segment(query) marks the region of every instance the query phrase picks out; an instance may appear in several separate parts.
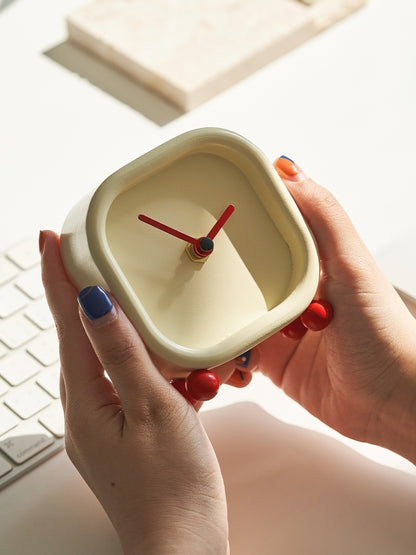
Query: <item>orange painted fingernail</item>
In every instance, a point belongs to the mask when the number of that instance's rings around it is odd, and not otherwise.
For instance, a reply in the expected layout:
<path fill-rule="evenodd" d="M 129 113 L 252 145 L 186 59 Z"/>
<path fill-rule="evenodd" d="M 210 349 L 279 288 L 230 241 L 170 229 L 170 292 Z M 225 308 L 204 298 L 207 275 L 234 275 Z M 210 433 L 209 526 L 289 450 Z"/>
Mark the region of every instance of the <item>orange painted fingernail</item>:
<path fill-rule="evenodd" d="M 301 172 L 297 166 L 294 161 L 286 156 L 282 156 L 275 160 L 273 164 L 275 168 L 278 172 L 281 171 L 287 176 L 292 177 L 296 176 Z"/>
<path fill-rule="evenodd" d="M 252 378 L 252 373 L 247 371 L 235 370 L 234 372 L 227 381 L 227 384 L 238 388 L 242 388 L 245 387 L 251 382 Z"/>

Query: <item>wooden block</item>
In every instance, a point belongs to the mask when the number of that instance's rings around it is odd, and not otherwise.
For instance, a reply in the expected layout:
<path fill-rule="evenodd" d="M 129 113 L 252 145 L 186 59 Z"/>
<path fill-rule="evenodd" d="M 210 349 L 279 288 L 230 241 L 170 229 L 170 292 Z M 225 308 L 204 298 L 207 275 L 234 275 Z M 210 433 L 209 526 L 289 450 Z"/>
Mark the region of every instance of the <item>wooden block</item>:
<path fill-rule="evenodd" d="M 93 0 L 71 13 L 67 19 L 68 33 L 71 40 L 155 91 L 186 111 L 191 109 L 314 35 L 324 28 L 362 6 L 366 0 L 213 0 L 206 2 L 191 0 Z"/>

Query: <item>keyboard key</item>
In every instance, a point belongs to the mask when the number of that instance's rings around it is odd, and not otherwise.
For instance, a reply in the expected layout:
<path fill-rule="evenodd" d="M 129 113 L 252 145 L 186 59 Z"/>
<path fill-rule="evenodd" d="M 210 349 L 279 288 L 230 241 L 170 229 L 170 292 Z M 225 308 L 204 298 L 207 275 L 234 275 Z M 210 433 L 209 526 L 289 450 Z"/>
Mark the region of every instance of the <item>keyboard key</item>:
<path fill-rule="evenodd" d="M 59 349 L 57 337 L 55 329 L 54 329 L 42 334 L 28 344 L 26 350 L 34 357 L 45 366 L 49 366 L 58 361 L 59 359 Z"/>
<path fill-rule="evenodd" d="M 8 433 L 0 442 L 0 449 L 17 464 L 21 464 L 54 443 L 54 439 L 46 429 L 39 424 L 34 422 L 25 423 Z"/>
<path fill-rule="evenodd" d="M 8 392 L 10 388 L 9 386 L 6 382 L 1 379 L 0 380 L 0 396 L 4 395 L 4 394 Z"/>
<path fill-rule="evenodd" d="M 2 285 L 14 278 L 18 274 L 19 270 L 13 263 L 2 256 L 0 256 L 0 285 Z"/>
<path fill-rule="evenodd" d="M 30 299 L 20 291 L 12 284 L 8 284 L 0 289 L 0 318 L 6 318 L 23 308 L 29 303 Z"/>
<path fill-rule="evenodd" d="M 13 316 L 6 320 L 0 321 L 0 338 L 10 349 L 14 349 L 22 345 L 35 337 L 39 334 L 39 330 L 28 320 L 21 314 Z"/>
<path fill-rule="evenodd" d="M 9 462 L 5 460 L 1 455 L 0 458 L 0 477 L 3 476 L 12 470 L 13 467 L 9 464 Z"/>
<path fill-rule="evenodd" d="M 20 268 L 24 270 L 29 269 L 38 264 L 40 260 L 40 256 L 38 246 L 38 242 L 32 238 L 31 240 L 27 240 L 20 243 L 11 248 L 6 252 L 6 256 Z"/>
<path fill-rule="evenodd" d="M 60 383 L 59 385 L 60 377 L 60 368 L 58 364 L 50 368 L 45 369 L 38 377 L 36 381 L 38 385 L 42 387 L 46 391 L 55 399 L 59 399 L 60 395 Z"/>
<path fill-rule="evenodd" d="M 53 318 L 47 303 L 41 277 L 40 258 L 36 239 L 16 245 L 0 254 L 0 489 L 19 477 L 54 453 L 62 449 L 64 441 L 64 420 L 60 397 L 60 382 L 59 346 Z"/>
<path fill-rule="evenodd" d="M 19 385 L 31 377 L 35 375 L 41 370 L 42 366 L 32 357 L 24 351 L 20 351 L 9 354 L 11 355 L 0 360 L 0 376 L 13 386 Z"/>
<path fill-rule="evenodd" d="M 0 341 L 0 358 L 4 357 L 4 356 L 10 352 L 8 348 L 2 343 Z"/>
<path fill-rule="evenodd" d="M 54 436 L 59 437 L 64 437 L 65 427 L 63 411 L 60 401 L 56 401 L 53 405 L 49 407 L 40 414 L 39 418 L 39 422 L 49 430 Z"/>
<path fill-rule="evenodd" d="M 32 384 L 23 388 L 17 388 L 16 390 L 12 390 L 4 397 L 4 403 L 19 416 L 23 419 L 29 418 L 48 406 L 52 401 L 51 397 L 48 394 L 35 384 Z"/>
<path fill-rule="evenodd" d="M 12 412 L 2 404 L 0 404 L 0 436 L 12 429 L 20 422 L 20 419 Z"/>
<path fill-rule="evenodd" d="M 33 300 L 38 299 L 42 297 L 44 293 L 44 289 L 42 281 L 39 267 L 36 267 L 24 273 L 14 282 L 16 287 L 17 287 Z"/>
<path fill-rule="evenodd" d="M 38 326 L 40 329 L 45 330 L 50 328 L 54 325 L 54 321 L 52 315 L 45 299 L 32 303 L 28 306 L 24 312 L 25 316 Z"/>

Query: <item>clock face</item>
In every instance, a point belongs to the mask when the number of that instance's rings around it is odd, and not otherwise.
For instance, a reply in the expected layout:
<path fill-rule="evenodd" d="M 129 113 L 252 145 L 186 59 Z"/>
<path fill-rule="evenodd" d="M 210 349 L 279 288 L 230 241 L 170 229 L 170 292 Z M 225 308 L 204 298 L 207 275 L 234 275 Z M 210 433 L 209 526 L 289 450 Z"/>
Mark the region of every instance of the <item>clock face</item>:
<path fill-rule="evenodd" d="M 93 198 L 87 218 L 87 226 L 90 230 L 89 244 L 99 271 L 151 349 L 171 362 L 190 368 L 213 366 L 237 356 L 298 316 L 306 307 L 316 291 L 319 273 L 319 264 L 313 240 L 297 209 L 274 170 L 250 143 L 231 133 L 218 130 L 199 130 L 175 139 L 171 148 L 166 145 L 132 164 L 111 176 Z M 236 208 L 213 239 L 214 249 L 204 261 L 193 261 L 186 251 L 187 242 L 137 218 L 142 214 L 194 238 L 205 237 L 230 204 Z"/>

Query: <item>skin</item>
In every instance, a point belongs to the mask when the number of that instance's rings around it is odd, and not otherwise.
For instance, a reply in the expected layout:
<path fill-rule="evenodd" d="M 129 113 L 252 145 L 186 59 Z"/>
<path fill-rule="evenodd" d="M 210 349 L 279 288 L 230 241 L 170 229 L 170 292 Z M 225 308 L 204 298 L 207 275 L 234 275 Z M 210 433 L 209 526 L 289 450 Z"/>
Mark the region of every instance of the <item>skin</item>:
<path fill-rule="evenodd" d="M 66 446 L 69 456 L 110 517 L 120 537 L 125 553 L 169 554 L 182 553 L 219 554 L 228 552 L 227 508 L 221 472 L 214 452 L 195 410 L 168 382 L 166 370 L 155 365 L 137 333 L 114 299 L 114 311 L 91 323 L 78 307 L 76 290 L 68 279 L 61 260 L 58 236 L 52 232 L 41 232 L 42 274 L 48 301 L 55 320 L 60 342 L 61 364 L 61 395 L 66 425 Z M 416 463 L 416 352 L 414 345 L 416 322 L 394 290 L 381 273 L 343 210 L 330 193 L 306 177 L 296 165 L 286 163 L 276 167 L 316 237 L 322 263 L 322 277 L 318 294 L 334 306 L 334 318 L 329 327 L 320 332 L 309 332 L 299 341 L 288 340 L 278 333 L 257 347 L 250 370 L 255 366 L 314 415 L 344 435 L 387 447 Z M 241 386 L 249 383 L 251 375 L 246 373 L 244 382 L 232 361 L 216 369 L 221 381 Z"/>
<path fill-rule="evenodd" d="M 58 235 L 45 231 L 42 236 L 42 273 L 48 301 L 54 316 L 60 342 L 61 372 L 61 396 L 65 418 L 66 449 L 71 460 L 105 509 L 120 537 L 125 553 L 186 553 L 192 545 L 192 552 L 216 555 L 227 552 L 228 536 L 226 501 L 221 474 L 215 454 L 194 408 L 175 390 L 154 365 L 135 329 L 114 300 L 114 311 L 91 323 L 78 307 L 77 292 L 67 277 L 61 260 Z M 233 366 L 225 370 L 225 379 L 233 372 Z M 105 376 L 104 367 L 111 380 Z"/>
<path fill-rule="evenodd" d="M 416 463 L 416 420 L 413 416 L 416 408 L 416 352 L 414 345 L 416 322 L 392 286 L 378 268 L 372 256 L 358 235 L 346 213 L 332 195 L 303 174 L 299 168 L 295 175 L 289 176 L 276 167 L 314 234 L 320 251 L 322 273 L 318 296 L 329 301 L 334 308 L 334 318 L 328 328 L 319 333 L 309 332 L 298 342 L 288 342 L 278 333 L 260 346 L 262 371 L 277 385 L 314 415 L 339 432 L 354 439 L 384 446 Z"/>

